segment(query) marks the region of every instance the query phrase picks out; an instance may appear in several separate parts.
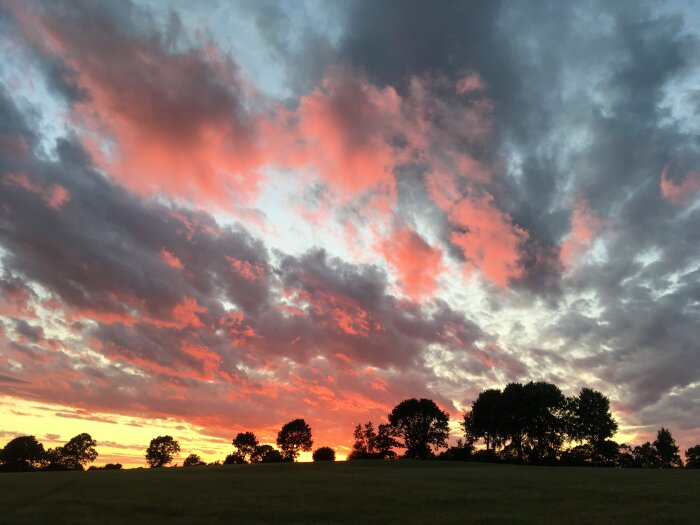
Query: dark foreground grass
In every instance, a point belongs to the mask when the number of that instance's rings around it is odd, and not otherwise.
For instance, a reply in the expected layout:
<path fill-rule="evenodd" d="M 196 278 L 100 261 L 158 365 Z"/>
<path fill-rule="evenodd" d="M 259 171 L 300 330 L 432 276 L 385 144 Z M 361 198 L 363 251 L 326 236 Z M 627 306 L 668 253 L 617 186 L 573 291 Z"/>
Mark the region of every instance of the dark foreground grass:
<path fill-rule="evenodd" d="M 576 524 L 631 523 L 700 524 L 700 470 L 630 470 L 512 466 L 469 463 L 363 461 L 319 464 L 282 464 L 176 468 L 145 470 L 0 474 L 0 523 L 17 524 L 92 523 L 170 524 L 191 523 L 338 523 L 357 524 L 380 523 L 572 523 Z"/>

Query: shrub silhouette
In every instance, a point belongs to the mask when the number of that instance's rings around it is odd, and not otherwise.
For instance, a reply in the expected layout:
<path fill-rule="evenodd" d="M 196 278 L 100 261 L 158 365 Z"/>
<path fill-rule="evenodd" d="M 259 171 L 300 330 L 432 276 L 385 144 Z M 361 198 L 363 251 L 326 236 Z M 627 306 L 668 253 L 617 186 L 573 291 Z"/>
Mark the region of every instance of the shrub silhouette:
<path fill-rule="evenodd" d="M 325 446 L 319 448 L 314 451 L 312 455 L 313 461 L 335 461 L 335 451 L 330 447 Z"/>
<path fill-rule="evenodd" d="M 194 453 L 193 453 L 189 455 L 188 455 L 186 459 L 184 460 L 183 465 L 184 467 L 205 465 L 206 463 L 202 460 L 200 456 Z"/>

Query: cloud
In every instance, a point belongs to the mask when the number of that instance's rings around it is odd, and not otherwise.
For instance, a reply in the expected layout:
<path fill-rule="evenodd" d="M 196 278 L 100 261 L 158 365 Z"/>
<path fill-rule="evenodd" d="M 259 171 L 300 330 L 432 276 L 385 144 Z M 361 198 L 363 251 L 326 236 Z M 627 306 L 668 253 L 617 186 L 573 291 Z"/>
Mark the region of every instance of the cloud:
<path fill-rule="evenodd" d="M 430 1 L 356 1 L 319 10 L 339 25 L 337 34 L 295 30 L 314 25 L 277 4 L 257 3 L 242 12 L 262 32 L 285 73 L 285 101 L 261 94 L 224 41 L 196 36 L 190 16 L 122 3 L 9 3 L 1 24 L 41 78 L 48 94 L 0 92 L 0 340 L 5 392 L 120 414 L 181 418 L 223 437 L 234 428 L 254 428 L 268 437 L 292 413 L 308 417 L 325 441 L 348 444 L 353 422 L 380 417 L 402 397 L 431 395 L 454 414 L 484 387 L 533 378 L 558 381 L 568 394 L 589 385 L 610 394 L 626 425 L 676 425 L 688 440 L 695 428 L 683 417 L 697 397 L 698 236 L 697 179 L 700 161 L 693 118 L 698 114 L 688 83 L 698 73 L 698 36 L 687 10 L 644 2 L 632 6 L 594 1 L 586 4 L 450 2 L 437 11 Z M 51 102 L 67 110 L 64 133 L 54 144 L 31 102 L 61 95 Z M 266 222 L 276 213 L 295 240 L 280 242 Z M 263 207 L 294 185 L 288 199 L 300 213 Z M 460 266 L 466 279 L 442 270 Z M 264 177 L 275 170 L 274 185 Z"/>
<path fill-rule="evenodd" d="M 256 194 L 261 160 L 255 140 L 255 124 L 244 105 L 251 100 L 242 100 L 247 87 L 240 78 L 235 64 L 212 48 L 177 50 L 177 22 L 169 28 L 174 32 L 167 37 L 155 34 L 149 13 L 128 2 L 121 3 L 117 17 L 113 8 L 107 5 L 60 2 L 28 5 L 12 2 L 10 6 L 28 41 L 44 56 L 67 67 L 85 96 L 72 100 L 73 117 L 87 132 L 82 134 L 83 142 L 102 169 L 134 191 L 147 195 L 163 188 L 172 196 L 188 195 L 198 202 L 213 202 L 223 206 L 235 200 L 246 201 Z"/>
<path fill-rule="evenodd" d="M 397 229 L 390 238 L 383 241 L 380 250 L 386 261 L 397 273 L 399 277 L 399 282 L 408 296 L 419 299 L 428 296 L 432 296 L 437 289 L 437 278 L 445 269 L 443 263 L 443 256 L 440 249 L 431 246 L 413 230 L 405 226 Z"/>
<path fill-rule="evenodd" d="M 668 177 L 669 166 L 667 164 L 664 168 L 661 174 L 660 187 L 663 198 L 673 204 L 678 205 L 686 203 L 694 198 L 697 192 L 700 191 L 700 173 L 694 172 L 687 172 L 680 181 L 675 182 Z"/>

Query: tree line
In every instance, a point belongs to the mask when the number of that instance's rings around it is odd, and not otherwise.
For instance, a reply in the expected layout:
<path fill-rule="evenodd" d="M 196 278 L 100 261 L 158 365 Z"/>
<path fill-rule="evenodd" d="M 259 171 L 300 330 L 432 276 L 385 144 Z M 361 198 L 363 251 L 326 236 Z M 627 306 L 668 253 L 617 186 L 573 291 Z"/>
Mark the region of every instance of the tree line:
<path fill-rule="evenodd" d="M 387 416 L 387 421 L 376 426 L 370 421 L 355 426 L 353 448 L 347 460 L 399 458 L 396 449 L 403 450 L 402 458 L 498 462 L 541 465 L 595 466 L 630 468 L 675 468 L 684 466 L 679 449 L 670 431 L 661 427 L 655 441 L 632 447 L 611 440 L 619 428 L 611 412 L 609 398 L 597 391 L 584 387 L 577 396 L 566 397 L 554 383 L 530 382 L 525 384 L 511 383 L 502 389 L 488 389 L 479 393 L 460 423 L 463 435 L 454 446 L 448 446 L 450 416 L 430 399 L 407 399 L 398 404 Z M 98 457 L 95 440 L 87 433 L 76 435 L 63 446 L 47 449 L 33 436 L 22 436 L 13 439 L 0 450 L 0 471 L 50 470 L 83 470 Z M 261 443 L 252 431 L 239 432 L 232 440 L 233 452 L 225 457 L 223 465 L 254 463 L 295 462 L 302 451 L 312 451 L 313 443 L 311 428 L 304 419 L 295 419 L 285 424 L 277 434 L 276 447 Z M 168 466 L 181 450 L 180 443 L 170 435 L 153 438 L 145 452 L 146 463 L 153 468 Z M 700 468 L 700 444 L 685 450 L 686 468 Z M 331 447 L 324 446 L 313 450 L 313 461 L 335 461 L 335 452 Z M 206 464 L 197 453 L 190 453 L 182 464 L 187 467 Z M 120 469 L 118 463 L 88 469 Z"/>

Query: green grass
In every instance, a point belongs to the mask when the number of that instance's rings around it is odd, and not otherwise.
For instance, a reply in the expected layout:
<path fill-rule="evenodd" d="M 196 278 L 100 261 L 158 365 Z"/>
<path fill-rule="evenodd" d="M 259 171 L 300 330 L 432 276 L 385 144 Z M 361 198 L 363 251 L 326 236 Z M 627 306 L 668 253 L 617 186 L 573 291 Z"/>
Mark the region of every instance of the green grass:
<path fill-rule="evenodd" d="M 357 461 L 319 464 L 279 464 L 113 471 L 14 473 L 0 474 L 0 523 L 16 524 L 91 523 L 149 523 L 340 523 L 355 524 L 382 523 L 534 523 L 629 523 L 700 524 L 700 470 L 632 470 L 538 467 L 439 462 L 383 461 Z"/>

